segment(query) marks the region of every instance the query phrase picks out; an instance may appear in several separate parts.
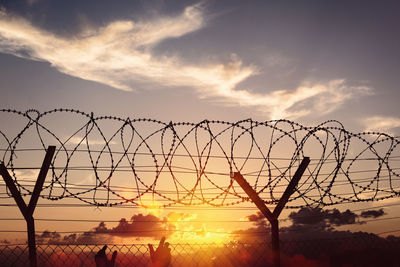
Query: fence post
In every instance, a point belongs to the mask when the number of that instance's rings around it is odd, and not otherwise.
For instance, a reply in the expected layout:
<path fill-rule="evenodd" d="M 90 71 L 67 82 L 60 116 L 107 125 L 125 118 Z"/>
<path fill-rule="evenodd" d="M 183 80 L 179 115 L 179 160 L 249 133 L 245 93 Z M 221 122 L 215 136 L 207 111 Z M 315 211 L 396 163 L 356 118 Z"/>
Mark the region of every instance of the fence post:
<path fill-rule="evenodd" d="M 30 266 L 36 267 L 37 265 L 36 243 L 35 236 L 35 229 L 34 218 L 31 216 L 30 218 L 26 218 L 27 228 L 28 238 L 29 258 Z"/>
<path fill-rule="evenodd" d="M 280 253 L 279 226 L 279 222 L 277 218 L 274 218 L 274 219 L 270 221 L 271 227 L 271 243 L 273 254 L 273 262 L 275 266 L 279 267 L 280 265 Z"/>
<path fill-rule="evenodd" d="M 25 219 L 27 224 L 28 243 L 29 251 L 29 261 L 31 267 L 37 267 L 36 245 L 35 238 L 35 228 L 33 214 L 45 180 L 52 159 L 55 152 L 55 146 L 49 146 L 46 152 L 46 154 L 42 165 L 28 206 L 26 204 L 17 188 L 14 183 L 13 180 L 3 162 L 0 165 L 0 172 L 6 184 Z"/>
<path fill-rule="evenodd" d="M 280 265 L 280 255 L 279 232 L 279 223 L 278 218 L 280 214 L 290 197 L 293 193 L 300 179 L 308 165 L 310 161 L 310 157 L 304 157 L 304 158 L 299 166 L 277 205 L 272 213 L 265 204 L 265 203 L 248 183 L 244 178 L 238 171 L 234 173 L 233 177 L 242 188 L 265 217 L 267 218 L 271 225 L 271 242 L 274 266 L 279 267 Z"/>

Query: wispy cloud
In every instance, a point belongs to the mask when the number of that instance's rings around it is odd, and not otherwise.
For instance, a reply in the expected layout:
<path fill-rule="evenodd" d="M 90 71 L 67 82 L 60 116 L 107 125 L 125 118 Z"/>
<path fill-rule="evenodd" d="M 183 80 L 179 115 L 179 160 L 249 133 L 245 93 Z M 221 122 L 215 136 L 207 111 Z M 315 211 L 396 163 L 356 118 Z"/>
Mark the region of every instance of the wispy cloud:
<path fill-rule="evenodd" d="M 312 113 L 317 113 L 320 115 L 328 114 L 339 107 L 346 101 L 358 95 L 363 95 L 371 93 L 371 88 L 364 86 L 349 86 L 344 79 L 338 79 L 323 83 L 317 83 L 305 82 L 294 90 L 279 90 L 266 94 L 257 94 L 242 90 L 234 90 L 233 88 L 221 87 L 219 91 L 210 91 L 209 94 L 224 96 L 227 101 L 232 101 L 242 106 L 253 107 L 257 107 L 261 110 L 270 113 L 271 119 L 289 118 L 293 119 L 309 115 Z"/>
<path fill-rule="evenodd" d="M 382 132 L 392 135 L 396 135 L 395 134 L 393 130 L 396 128 L 400 127 L 400 118 L 396 117 L 372 116 L 374 117 L 370 117 L 363 120 L 363 123 L 365 127 L 365 131 L 369 131 Z"/>
<path fill-rule="evenodd" d="M 193 65 L 186 63 L 177 56 L 161 56 L 154 53 L 154 46 L 169 38 L 177 38 L 204 28 L 207 20 L 201 5 L 188 6 L 181 14 L 174 16 L 161 16 L 152 20 L 135 22 L 131 21 L 116 21 L 97 29 L 88 30 L 71 38 L 62 37 L 36 27 L 24 19 L 10 16 L 3 12 L 0 16 L 0 52 L 7 53 L 26 58 L 49 62 L 61 72 L 84 79 L 99 82 L 121 90 L 132 91 L 136 83 L 157 84 L 166 87 L 184 86 L 195 89 L 200 98 L 211 98 L 227 104 L 255 108 L 270 115 L 270 118 L 297 118 L 316 112 L 323 114 L 329 113 L 337 108 L 350 98 L 368 91 L 366 87 L 349 87 L 344 80 L 335 80 L 325 83 L 317 83 L 305 82 L 300 86 L 292 90 L 280 90 L 262 94 L 254 93 L 248 90 L 241 90 L 237 89 L 238 84 L 259 72 L 254 65 L 245 65 L 239 57 L 233 54 L 229 63 L 220 63 L 216 62 L 205 65 Z"/>
<path fill-rule="evenodd" d="M 9 16 L 3 13 L 0 20 L 0 51 L 20 56 L 49 62 L 60 71 L 73 76 L 106 84 L 118 89 L 130 91 L 133 87 L 131 82 L 140 81 L 156 81 L 167 86 L 194 86 L 199 84 L 202 76 L 230 82 L 226 77 L 226 73 L 222 70 L 217 74 L 207 67 L 199 67 L 183 65 L 178 58 L 164 57 L 155 57 L 152 53 L 151 47 L 168 38 L 176 38 L 200 29 L 204 24 L 202 8 L 196 5 L 186 8 L 183 13 L 175 17 L 161 17 L 151 21 L 144 22 L 122 21 L 116 21 L 98 29 L 88 30 L 83 33 L 72 38 L 64 38 L 40 29 L 23 19 Z"/>
<path fill-rule="evenodd" d="M 86 137 L 88 140 L 89 145 L 100 145 L 105 146 L 107 143 L 108 141 L 108 145 L 116 144 L 116 141 L 105 140 L 95 139 L 94 139 L 87 137 L 72 136 L 68 141 L 67 144 L 69 144 L 85 146 L 87 145 L 86 142 Z"/>

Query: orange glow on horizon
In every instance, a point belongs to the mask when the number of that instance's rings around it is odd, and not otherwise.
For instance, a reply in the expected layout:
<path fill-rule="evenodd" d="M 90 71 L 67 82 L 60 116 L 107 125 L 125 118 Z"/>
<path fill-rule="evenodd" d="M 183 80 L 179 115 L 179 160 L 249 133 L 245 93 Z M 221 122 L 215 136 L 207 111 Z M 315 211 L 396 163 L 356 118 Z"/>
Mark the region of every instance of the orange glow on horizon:
<path fill-rule="evenodd" d="M 154 215 L 158 217 L 163 213 L 164 209 L 161 203 L 153 199 L 143 197 L 139 199 L 138 205 L 144 213 L 149 213 Z"/>

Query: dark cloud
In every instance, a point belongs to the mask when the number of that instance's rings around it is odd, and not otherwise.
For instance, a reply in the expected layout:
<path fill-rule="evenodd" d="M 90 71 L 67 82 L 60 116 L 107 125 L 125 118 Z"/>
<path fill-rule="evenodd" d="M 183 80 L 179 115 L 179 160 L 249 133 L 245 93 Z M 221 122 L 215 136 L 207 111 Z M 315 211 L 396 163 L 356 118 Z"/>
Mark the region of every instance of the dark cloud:
<path fill-rule="evenodd" d="M 334 228 L 337 226 L 361 223 L 358 218 L 369 218 L 375 216 L 381 216 L 384 214 L 383 210 L 376 210 L 366 211 L 358 215 L 349 210 L 342 212 L 337 209 L 330 209 L 324 210 L 320 208 L 303 208 L 290 214 L 289 218 L 293 223 L 289 226 L 280 228 L 281 259 L 283 266 L 387 266 L 397 265 L 398 260 L 398 250 L 400 247 L 400 237 L 390 236 L 385 238 L 371 233 L 361 232 L 339 231 Z M 252 242 L 269 244 L 270 240 L 270 227 L 268 223 L 263 224 L 265 220 L 259 212 L 245 217 L 255 225 L 255 226 L 244 230 L 234 231 L 235 236 L 235 240 L 249 244 Z M 252 248 L 246 248 L 246 251 L 258 250 L 257 245 Z M 250 260 L 260 256 L 249 253 Z M 263 255 L 268 255 L 268 249 Z"/>
<path fill-rule="evenodd" d="M 39 244 L 41 243 L 56 244 L 60 243 L 61 239 L 61 235 L 55 231 L 53 232 L 51 232 L 46 230 L 39 235 L 36 235 L 36 239 Z"/>
<path fill-rule="evenodd" d="M 386 214 L 385 213 L 383 209 L 378 209 L 380 210 L 370 210 L 364 211 L 359 215 L 363 218 L 377 218 L 382 216 Z"/>
<path fill-rule="evenodd" d="M 63 242 L 65 242 L 67 244 L 74 244 L 76 242 L 77 238 L 77 234 L 73 233 L 75 234 L 65 235 L 63 238 Z"/>
<path fill-rule="evenodd" d="M 345 225 L 360 223 L 357 219 L 358 219 L 358 215 L 354 213 L 349 210 L 342 212 L 337 209 L 330 209 L 324 210 L 320 208 L 314 208 L 304 207 L 306 208 L 301 208 L 298 212 L 294 212 L 290 213 L 289 217 L 292 221 L 295 226 L 301 225 L 306 226 L 317 225 L 323 228 L 329 228 L 329 227 Z"/>
<path fill-rule="evenodd" d="M 85 232 L 82 234 L 75 236 L 73 234 L 63 238 L 63 242 L 62 243 L 68 244 L 67 240 L 68 241 L 73 241 L 73 238 L 76 238 L 74 243 L 79 244 L 98 244 L 111 243 L 113 242 L 113 238 L 109 236 L 95 233 L 93 232 L 87 231 L 89 232 Z"/>
<path fill-rule="evenodd" d="M 345 212 L 340 212 L 339 210 L 335 209 L 330 212 L 328 212 L 328 214 L 327 218 L 330 225 L 338 226 L 351 224 L 360 223 L 356 220 L 358 217 L 358 215 L 354 213 L 347 209 Z"/>
<path fill-rule="evenodd" d="M 268 223 L 266 219 L 262 213 L 258 211 L 256 214 L 252 214 L 247 216 L 246 217 L 247 220 L 254 223 L 255 227 L 252 227 L 244 230 L 240 230 L 232 231 L 232 233 L 235 239 L 245 242 L 253 242 L 270 240 L 270 228 Z"/>
<path fill-rule="evenodd" d="M 258 222 L 264 220 L 265 220 L 265 216 L 259 211 L 255 214 L 252 214 L 246 217 L 249 221 L 254 222 Z"/>
<path fill-rule="evenodd" d="M 298 212 L 294 212 L 290 213 L 289 217 L 292 221 L 294 225 L 314 225 L 323 223 L 325 215 L 321 208 L 316 208 L 313 209 L 309 208 L 301 208 Z"/>
<path fill-rule="evenodd" d="M 94 228 L 94 233 L 106 234 L 114 236 L 123 237 L 150 237 L 159 238 L 163 236 L 169 236 L 171 232 L 172 225 L 168 224 L 167 218 L 161 219 L 158 217 L 151 214 L 146 215 L 140 214 L 136 214 L 138 215 L 133 215 L 130 221 L 128 221 L 124 218 L 121 219 L 116 227 L 108 229 L 105 223 L 101 222 L 98 226 Z"/>
<path fill-rule="evenodd" d="M 255 214 L 252 214 L 246 217 L 247 220 L 251 222 L 252 222 L 256 223 L 254 224 L 260 227 L 262 226 L 266 226 L 267 222 L 267 221 L 264 215 L 259 211 Z"/>
<path fill-rule="evenodd" d="M 365 222 L 359 220 L 359 215 L 349 210 L 342 212 L 337 209 L 328 209 L 305 207 L 295 212 L 290 213 L 289 218 L 292 222 L 292 225 L 280 228 L 281 236 L 288 239 L 297 239 L 314 237 L 323 238 L 329 238 L 332 233 L 337 233 L 333 235 L 343 235 L 334 230 L 334 228 L 342 225 L 361 224 Z M 253 227 L 243 230 L 238 230 L 232 232 L 236 237 L 242 241 L 265 241 L 270 239 L 270 227 L 268 222 L 261 212 L 257 212 L 257 213 L 246 216 L 247 221 L 253 222 L 255 227 Z"/>
<path fill-rule="evenodd" d="M 102 243 L 106 242 L 110 240 L 110 238 L 106 238 L 93 232 L 85 232 L 82 234 L 72 234 L 63 236 L 55 231 L 54 232 L 46 231 L 45 231 L 41 234 L 36 236 L 37 243 L 40 244 L 51 244 L 55 245 L 70 244 L 93 244 Z"/>
<path fill-rule="evenodd" d="M 165 217 L 161 218 L 151 214 L 134 214 L 129 221 L 124 218 L 121 218 L 116 226 L 111 228 L 108 227 L 105 222 L 101 222 L 95 227 L 90 230 L 80 234 L 75 233 L 63 236 L 55 231 L 51 232 L 46 230 L 41 234 L 36 236 L 37 240 L 39 244 L 97 244 L 112 243 L 115 236 L 116 237 L 126 238 L 129 237 L 135 237 L 139 238 L 143 237 L 159 239 L 163 236 L 168 237 L 176 230 L 176 221 L 188 221 L 194 217 L 192 215 L 184 213 L 170 212 Z M 203 236 L 206 231 L 204 227 L 196 233 Z"/>

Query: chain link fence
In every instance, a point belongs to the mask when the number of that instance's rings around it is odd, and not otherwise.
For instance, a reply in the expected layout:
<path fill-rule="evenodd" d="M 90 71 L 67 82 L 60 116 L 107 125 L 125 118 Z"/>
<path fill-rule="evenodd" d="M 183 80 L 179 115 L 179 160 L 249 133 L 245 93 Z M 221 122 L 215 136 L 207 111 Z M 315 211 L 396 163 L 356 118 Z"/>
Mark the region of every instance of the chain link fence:
<path fill-rule="evenodd" d="M 400 239 L 348 239 L 324 240 L 281 241 L 281 256 L 282 266 L 386 266 L 400 266 Z M 222 266 L 226 267 L 237 266 L 272 266 L 272 257 L 269 243 L 233 243 L 223 245 L 207 244 L 171 244 L 172 267 L 187 266 Z M 94 256 L 104 245 L 84 245 L 59 244 L 55 245 L 37 245 L 38 265 L 42 267 L 59 267 L 63 266 L 84 267 L 95 267 Z M 107 252 L 110 258 L 113 250 L 118 252 L 116 267 L 127 266 L 151 266 L 148 246 L 144 244 L 127 244 L 123 245 L 109 244 Z M 0 245 L 0 265 L 5 267 L 12 266 L 18 267 L 29 266 L 28 249 L 26 244 L 19 245 Z"/>
<path fill-rule="evenodd" d="M 241 243 L 237 244 L 231 244 L 224 245 L 202 244 L 170 244 L 172 257 L 172 267 L 185 266 L 196 266 L 200 267 L 207 266 L 264 266 L 263 263 L 269 261 L 270 253 L 269 245 L 264 243 L 256 244 L 245 244 Z M 104 246 L 102 245 L 37 245 L 38 263 L 39 266 L 47 267 L 70 266 L 79 267 L 83 266 L 88 267 L 95 266 L 94 257 L 97 252 Z M 116 266 L 151 266 L 148 246 L 143 244 L 116 245 L 112 244 L 108 246 L 107 252 L 110 258 L 113 251 L 118 251 Z M 0 256 L 1 266 L 14 266 L 16 267 L 29 266 L 28 249 L 27 245 L 0 245 Z"/>

